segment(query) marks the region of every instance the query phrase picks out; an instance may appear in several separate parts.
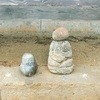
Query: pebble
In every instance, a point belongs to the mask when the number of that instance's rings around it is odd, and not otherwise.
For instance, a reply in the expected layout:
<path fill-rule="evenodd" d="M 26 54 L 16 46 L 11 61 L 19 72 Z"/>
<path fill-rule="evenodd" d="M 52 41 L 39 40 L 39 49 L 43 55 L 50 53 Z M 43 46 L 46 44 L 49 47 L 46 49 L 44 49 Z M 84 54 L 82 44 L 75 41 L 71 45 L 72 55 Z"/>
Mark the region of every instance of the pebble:
<path fill-rule="evenodd" d="M 37 65 L 35 59 L 33 55 L 29 53 L 25 53 L 22 58 L 22 61 L 20 67 L 21 72 L 26 76 L 31 76 L 36 73 L 37 67 Z"/>
<path fill-rule="evenodd" d="M 64 40 L 68 38 L 69 36 L 68 30 L 67 29 L 63 27 L 60 27 L 56 29 L 52 34 L 53 41 L 54 40 L 59 41 L 60 40 Z"/>

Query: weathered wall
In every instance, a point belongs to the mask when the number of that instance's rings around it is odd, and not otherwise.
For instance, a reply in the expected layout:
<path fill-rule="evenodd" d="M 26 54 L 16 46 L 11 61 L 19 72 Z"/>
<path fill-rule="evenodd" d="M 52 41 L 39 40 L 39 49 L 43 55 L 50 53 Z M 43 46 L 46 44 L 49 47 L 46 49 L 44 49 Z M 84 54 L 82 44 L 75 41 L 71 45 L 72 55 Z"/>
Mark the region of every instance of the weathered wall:
<path fill-rule="evenodd" d="M 0 20 L 0 33 L 13 33 L 24 32 L 22 33 L 26 32 L 24 33 L 30 32 L 34 33 L 39 32 L 37 33 L 41 32 L 40 33 L 42 32 L 47 33 L 45 32 L 50 33 L 52 33 L 54 29 L 56 29 L 58 27 L 62 26 L 68 28 L 68 29 L 70 32 L 71 33 L 79 33 L 77 34 L 85 33 L 83 34 L 91 33 L 100 34 L 100 21 L 91 21 L 77 20 L 79 21 L 75 20 L 71 21 L 67 20 L 52 20 L 48 19 L 50 20 L 46 19 L 48 20 L 44 19 L 45 20 L 41 19 L 40 20 L 38 19 L 39 20 L 27 19 L 15 19 L 11 20 Z"/>
<path fill-rule="evenodd" d="M 28 6 L 26 5 L 22 6 L 24 5 L 13 6 L 9 6 L 5 5 L 7 6 L 0 6 L 0 19 L 4 20 L 8 19 L 6 20 L 10 19 L 8 20 L 15 19 L 20 19 L 18 18 L 23 19 L 53 19 L 68 20 L 100 20 L 100 6 L 93 5 L 91 6 L 85 6 L 87 5 L 83 6 L 79 7 L 80 6 L 72 6 L 74 5 L 68 6 Z"/>
<path fill-rule="evenodd" d="M 98 0 L 0 0 L 0 5 L 45 5 L 58 6 L 64 6 L 77 5 L 100 5 L 100 1 Z"/>
<path fill-rule="evenodd" d="M 100 32 L 100 1 L 98 0 L 1 0 L 0 3 L 0 33 L 18 32 L 52 32 L 56 27 L 63 26 L 69 29 L 70 32 L 85 33 L 95 33 L 99 34 Z M 32 5 L 36 5 L 37 6 L 34 6 Z"/>

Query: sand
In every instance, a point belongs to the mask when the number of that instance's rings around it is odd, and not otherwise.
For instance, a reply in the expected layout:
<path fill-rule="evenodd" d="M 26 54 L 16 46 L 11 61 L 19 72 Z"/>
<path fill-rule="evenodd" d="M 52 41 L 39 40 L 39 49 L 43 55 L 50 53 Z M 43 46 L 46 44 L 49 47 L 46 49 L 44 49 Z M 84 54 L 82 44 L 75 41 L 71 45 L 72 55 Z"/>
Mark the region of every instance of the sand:
<path fill-rule="evenodd" d="M 52 40 L 51 37 L 42 36 L 41 38 L 37 36 L 31 35 L 33 34 L 15 35 L 17 34 L 11 35 L 13 34 L 8 35 L 4 35 L 0 34 L 0 65 L 2 65 L 6 67 L 10 67 L 19 66 L 21 62 L 21 59 L 23 54 L 28 52 L 33 54 L 35 57 L 38 65 L 41 66 L 47 65 L 48 60 L 49 46 Z M 97 35 L 93 36 L 89 35 L 87 36 L 70 36 L 68 39 L 71 44 L 73 51 L 73 57 L 75 66 L 100 66 L 100 35 Z"/>

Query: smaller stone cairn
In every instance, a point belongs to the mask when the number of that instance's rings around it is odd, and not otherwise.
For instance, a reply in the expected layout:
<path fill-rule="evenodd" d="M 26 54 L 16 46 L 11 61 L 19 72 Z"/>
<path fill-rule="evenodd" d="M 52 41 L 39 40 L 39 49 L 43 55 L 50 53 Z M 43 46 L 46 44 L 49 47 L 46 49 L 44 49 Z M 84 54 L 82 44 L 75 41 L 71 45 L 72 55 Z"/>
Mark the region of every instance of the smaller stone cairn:
<path fill-rule="evenodd" d="M 57 74 L 70 74 L 73 70 L 73 65 L 74 67 L 73 63 L 72 54 L 72 49 L 70 43 L 66 40 L 69 36 L 68 31 L 66 28 L 60 27 L 61 28 L 57 28 L 52 34 L 53 41 L 51 43 L 49 51 L 48 64 L 48 68 L 50 71 L 51 72 Z"/>
<path fill-rule="evenodd" d="M 33 55 L 29 53 L 25 53 L 22 58 L 22 61 L 20 67 L 21 72 L 26 76 L 31 76 L 36 73 L 37 67 L 37 65 L 35 59 Z"/>

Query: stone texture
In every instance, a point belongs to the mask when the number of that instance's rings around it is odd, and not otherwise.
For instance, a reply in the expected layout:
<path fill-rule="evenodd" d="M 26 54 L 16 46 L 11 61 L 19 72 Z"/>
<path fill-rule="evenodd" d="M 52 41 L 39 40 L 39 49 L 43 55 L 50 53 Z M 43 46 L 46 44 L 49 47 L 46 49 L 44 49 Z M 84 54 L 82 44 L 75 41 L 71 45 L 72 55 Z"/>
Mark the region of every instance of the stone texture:
<path fill-rule="evenodd" d="M 57 67 L 60 66 L 59 62 L 58 62 L 54 60 L 50 57 L 48 59 L 48 63 L 49 65 Z"/>
<path fill-rule="evenodd" d="M 68 38 L 69 37 L 68 30 L 66 28 L 60 27 L 61 28 L 57 28 L 52 34 L 53 41 L 54 40 L 64 40 Z"/>
<path fill-rule="evenodd" d="M 48 65 L 48 67 L 50 71 L 51 72 L 57 74 L 70 74 L 73 70 L 73 65 L 69 67 L 63 67 L 65 66 L 60 67 L 56 67 L 54 66 Z"/>
<path fill-rule="evenodd" d="M 50 57 L 48 58 L 52 58 L 51 59 L 58 62 L 59 63 L 60 63 L 64 60 L 66 60 L 66 57 L 62 55 L 58 54 L 56 54 L 50 53 Z"/>
<path fill-rule="evenodd" d="M 54 55 L 60 56 L 60 58 L 57 59 L 61 59 L 62 57 L 66 57 L 69 58 L 69 57 L 72 57 L 72 49 L 71 49 L 71 46 L 70 43 L 68 41 L 52 41 L 50 46 L 50 52 L 49 52 L 49 55 L 52 55 L 53 54 Z M 61 56 L 63 56 L 61 57 Z"/>
<path fill-rule="evenodd" d="M 67 59 L 67 60 L 62 62 L 59 67 L 69 67 L 73 65 L 73 59 Z"/>
<path fill-rule="evenodd" d="M 73 66 L 72 51 L 71 46 L 69 42 L 67 41 L 52 41 L 50 46 L 50 50 L 48 60 L 48 68 L 52 73 L 61 74 L 68 74 L 72 72 L 73 70 L 73 68 L 74 64 Z"/>
<path fill-rule="evenodd" d="M 33 55 L 29 53 L 25 53 L 22 58 L 22 62 L 20 66 L 20 69 L 23 74 L 27 76 L 31 76 L 31 75 L 36 73 L 37 67 L 37 65 L 35 59 Z"/>

